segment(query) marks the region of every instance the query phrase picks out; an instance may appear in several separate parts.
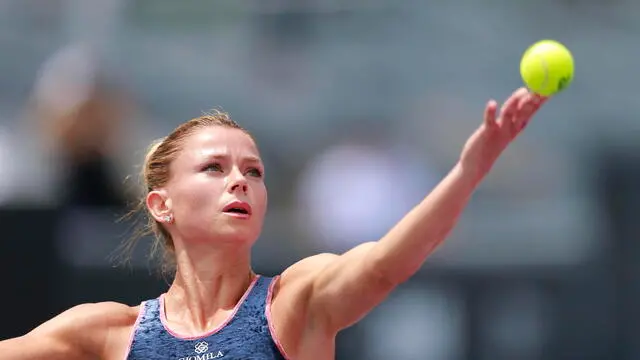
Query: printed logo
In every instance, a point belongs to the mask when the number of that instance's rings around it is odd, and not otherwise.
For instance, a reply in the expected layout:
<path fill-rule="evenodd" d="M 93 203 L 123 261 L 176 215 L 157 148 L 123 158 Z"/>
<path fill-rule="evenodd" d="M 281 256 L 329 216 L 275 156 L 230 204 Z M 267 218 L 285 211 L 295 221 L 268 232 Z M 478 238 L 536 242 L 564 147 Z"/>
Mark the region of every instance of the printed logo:
<path fill-rule="evenodd" d="M 204 341 L 197 343 L 195 346 L 195 351 L 197 354 L 201 354 L 208 351 L 208 344 L 205 342 Z"/>
<path fill-rule="evenodd" d="M 201 341 L 196 343 L 194 349 L 196 355 L 192 355 L 179 358 L 178 360 L 206 360 L 219 359 L 223 357 L 224 355 L 221 350 L 209 352 L 209 345 L 206 341 Z"/>

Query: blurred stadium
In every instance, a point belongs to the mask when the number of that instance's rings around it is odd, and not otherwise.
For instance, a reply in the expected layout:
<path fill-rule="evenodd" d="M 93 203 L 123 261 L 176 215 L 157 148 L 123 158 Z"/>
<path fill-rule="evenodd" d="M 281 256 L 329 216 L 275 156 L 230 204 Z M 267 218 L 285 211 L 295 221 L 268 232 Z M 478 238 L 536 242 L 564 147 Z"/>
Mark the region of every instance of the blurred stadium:
<path fill-rule="evenodd" d="M 337 359 L 526 360 L 619 360 L 640 359 L 640 222 L 640 129 L 636 66 L 639 57 L 640 3 L 628 0 L 453 1 L 325 0 L 210 1 L 206 0 L 0 0 L 0 217 L 3 230 L 0 252 L 2 280 L 0 339 L 17 336 L 76 303 L 114 300 L 134 305 L 167 289 L 167 280 L 155 274 L 142 245 L 130 267 L 115 267 L 112 255 L 130 232 L 131 223 L 118 221 L 135 199 L 137 174 L 147 145 L 182 122 L 213 108 L 222 108 L 256 136 L 267 167 L 270 207 L 263 236 L 254 250 L 255 271 L 272 276 L 302 257 L 322 251 L 340 252 L 360 242 L 377 238 L 433 187 L 455 161 L 467 136 L 479 125 L 484 103 L 490 98 L 503 99 L 521 83 L 518 71 L 520 56 L 528 45 L 542 38 L 555 38 L 570 47 L 576 59 L 576 79 L 569 89 L 551 101 L 500 161 L 477 193 L 453 235 L 416 275 L 362 322 L 340 334 Z"/>

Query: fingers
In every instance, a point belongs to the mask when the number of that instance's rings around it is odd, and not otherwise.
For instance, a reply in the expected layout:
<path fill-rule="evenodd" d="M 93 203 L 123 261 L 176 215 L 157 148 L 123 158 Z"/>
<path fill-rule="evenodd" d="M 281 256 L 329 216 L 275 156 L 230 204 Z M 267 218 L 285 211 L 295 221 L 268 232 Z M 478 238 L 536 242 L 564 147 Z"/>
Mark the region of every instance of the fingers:
<path fill-rule="evenodd" d="M 484 116 L 484 120 L 485 126 L 490 127 L 496 127 L 496 125 L 497 102 L 494 100 L 490 100 L 487 104 L 485 109 Z"/>
<path fill-rule="evenodd" d="M 520 88 L 513 93 L 505 102 L 502 106 L 498 121 L 500 128 L 512 136 L 516 135 L 526 127 L 533 116 L 548 99 L 549 98 L 531 93 L 525 88 Z"/>
<path fill-rule="evenodd" d="M 504 103 L 501 108 L 500 113 L 500 117 L 498 121 L 501 125 L 508 125 L 512 122 L 514 117 L 518 111 L 519 104 L 521 99 L 528 95 L 528 91 L 524 88 L 520 88 L 515 91 L 512 94 Z"/>
<path fill-rule="evenodd" d="M 533 116 L 548 99 L 549 98 L 534 94 L 530 93 L 520 99 L 518 106 L 518 110 L 517 114 L 513 119 L 514 125 L 518 132 L 522 130 L 526 127 Z"/>
<path fill-rule="evenodd" d="M 487 103 L 484 114 L 484 126 L 489 129 L 497 129 L 506 137 L 512 139 L 516 137 L 528 124 L 530 120 L 545 102 L 548 101 L 548 97 L 546 97 L 529 92 L 526 88 L 519 88 L 513 92 L 509 98 L 504 102 L 500 109 L 499 114 L 497 109 L 498 105 L 493 99 Z"/>
<path fill-rule="evenodd" d="M 531 115 L 537 111 L 544 102 L 546 102 L 547 98 L 533 93 L 530 93 L 520 98 L 517 110 L 520 115 Z"/>

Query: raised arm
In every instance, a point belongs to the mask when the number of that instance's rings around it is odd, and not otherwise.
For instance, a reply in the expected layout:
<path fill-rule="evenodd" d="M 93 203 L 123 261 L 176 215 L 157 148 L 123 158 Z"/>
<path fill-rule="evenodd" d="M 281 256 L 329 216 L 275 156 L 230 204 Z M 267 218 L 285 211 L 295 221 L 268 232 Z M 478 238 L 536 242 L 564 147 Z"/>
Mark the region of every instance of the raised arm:
<path fill-rule="evenodd" d="M 466 143 L 459 161 L 437 187 L 380 240 L 358 246 L 342 255 L 321 255 L 304 260 L 290 268 L 290 274 L 284 273 L 282 278 L 307 278 L 309 283 L 308 315 L 323 322 L 329 331 L 338 331 L 353 324 L 381 302 L 394 288 L 417 272 L 425 260 L 444 240 L 453 228 L 475 189 L 510 142 L 519 134 L 546 99 L 529 93 L 524 89 L 518 89 L 506 100 L 501 109 L 500 115 L 496 120 L 497 104 L 493 101 L 488 102 L 484 116 L 484 121 Z M 303 277 L 300 273 L 309 274 Z"/>
<path fill-rule="evenodd" d="M 108 335 L 111 330 L 126 327 L 129 322 L 135 322 L 135 313 L 132 320 L 130 308 L 124 305 L 115 303 L 100 303 L 96 304 L 83 304 L 70 309 L 44 323 L 27 334 L 16 338 L 0 341 L 0 358 L 15 360 L 38 360 L 42 359 L 59 360 L 90 359 L 99 359 L 105 356 L 105 351 L 113 351 L 108 349 Z"/>

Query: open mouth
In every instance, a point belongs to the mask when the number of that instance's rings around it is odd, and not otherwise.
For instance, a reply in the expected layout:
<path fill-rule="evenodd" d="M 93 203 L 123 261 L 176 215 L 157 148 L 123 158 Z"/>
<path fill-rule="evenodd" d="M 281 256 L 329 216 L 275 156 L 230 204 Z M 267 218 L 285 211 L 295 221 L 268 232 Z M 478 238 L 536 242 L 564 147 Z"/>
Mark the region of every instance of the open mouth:
<path fill-rule="evenodd" d="M 249 204 L 244 202 L 236 201 L 233 202 L 228 204 L 224 207 L 223 212 L 230 214 L 243 215 L 251 215 L 251 208 Z"/>
<path fill-rule="evenodd" d="M 248 211 L 242 208 L 231 208 L 227 210 L 224 211 L 230 213 L 247 214 L 247 215 L 249 214 Z"/>

